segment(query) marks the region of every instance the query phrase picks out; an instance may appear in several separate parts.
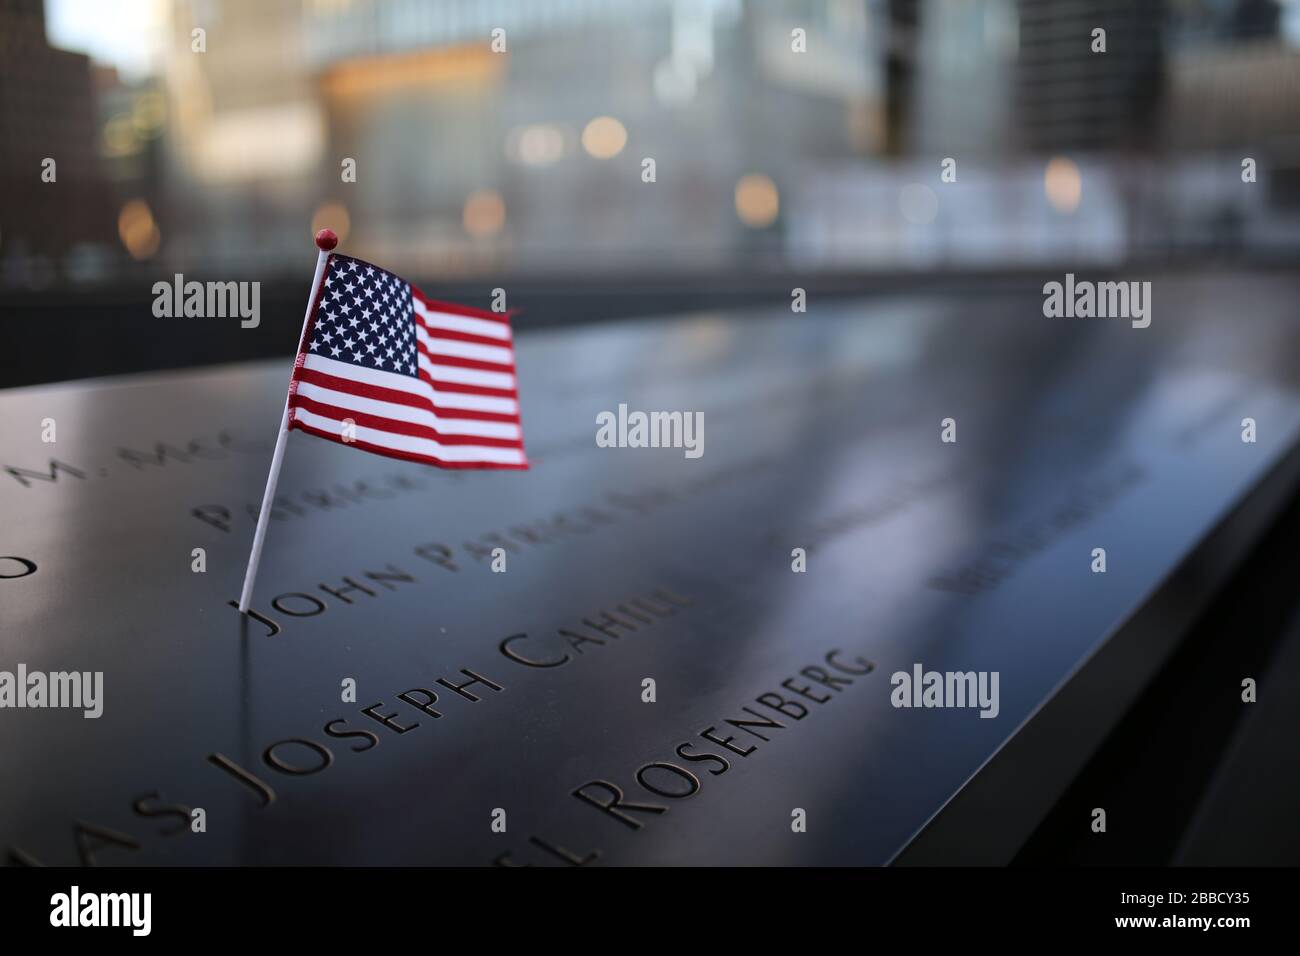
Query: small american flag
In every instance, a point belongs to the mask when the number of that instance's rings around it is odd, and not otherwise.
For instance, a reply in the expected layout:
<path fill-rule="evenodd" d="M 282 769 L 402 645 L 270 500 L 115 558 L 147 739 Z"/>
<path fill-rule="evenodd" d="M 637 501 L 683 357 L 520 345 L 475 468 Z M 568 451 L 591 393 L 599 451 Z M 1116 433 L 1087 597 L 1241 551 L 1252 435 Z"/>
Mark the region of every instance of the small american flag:
<path fill-rule="evenodd" d="M 288 395 L 288 427 L 379 454 L 449 468 L 527 468 L 519 414 L 511 326 L 506 315 L 433 301 L 400 277 L 364 261 L 330 253 L 299 347 Z"/>

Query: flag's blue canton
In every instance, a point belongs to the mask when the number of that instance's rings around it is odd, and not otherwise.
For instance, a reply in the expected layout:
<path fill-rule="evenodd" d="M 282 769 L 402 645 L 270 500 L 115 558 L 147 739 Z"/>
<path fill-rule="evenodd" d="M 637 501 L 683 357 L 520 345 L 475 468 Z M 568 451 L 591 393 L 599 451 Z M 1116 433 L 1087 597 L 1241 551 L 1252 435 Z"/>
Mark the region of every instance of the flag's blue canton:
<path fill-rule="evenodd" d="M 417 350 L 411 290 L 409 284 L 391 273 L 364 262 L 336 254 L 329 261 L 313 331 L 308 347 L 311 353 L 360 366 L 414 377 L 418 375 Z"/>

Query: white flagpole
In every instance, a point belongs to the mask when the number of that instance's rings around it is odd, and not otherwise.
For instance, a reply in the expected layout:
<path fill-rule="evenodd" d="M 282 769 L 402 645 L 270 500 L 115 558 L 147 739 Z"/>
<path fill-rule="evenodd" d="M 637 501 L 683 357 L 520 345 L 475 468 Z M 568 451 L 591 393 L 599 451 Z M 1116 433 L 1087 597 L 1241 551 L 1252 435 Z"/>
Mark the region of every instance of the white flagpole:
<path fill-rule="evenodd" d="M 268 476 L 239 603 L 239 613 L 247 613 L 249 606 L 263 546 L 270 512 L 287 443 L 289 406 L 287 396 Z M 300 337 L 295 349 L 295 364 L 320 287 L 329 253 L 334 249 L 338 241 L 335 232 L 323 228 L 315 237 L 319 253 Z"/>

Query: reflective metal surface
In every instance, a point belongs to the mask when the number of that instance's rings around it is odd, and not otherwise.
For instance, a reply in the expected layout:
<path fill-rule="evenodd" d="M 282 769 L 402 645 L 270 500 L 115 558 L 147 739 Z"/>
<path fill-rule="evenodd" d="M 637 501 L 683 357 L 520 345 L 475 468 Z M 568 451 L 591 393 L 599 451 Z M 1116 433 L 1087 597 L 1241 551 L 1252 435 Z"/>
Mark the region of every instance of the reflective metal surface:
<path fill-rule="evenodd" d="M 79 710 L 0 709 L 0 843 L 12 859 L 58 864 L 882 863 L 892 860 L 1009 739 L 1102 649 L 1120 648 L 1113 694 L 1095 684 L 1047 746 L 1069 769 L 1164 653 L 1127 626 L 1177 585 L 1194 597 L 1223 571 L 1202 547 L 1216 527 L 1223 534 L 1281 464 L 1300 431 L 1292 286 L 1275 281 L 1157 277 L 1151 328 L 1120 320 L 1044 319 L 1038 289 L 968 300 L 811 304 L 811 314 L 748 313 L 520 336 L 518 362 L 531 473 L 444 473 L 293 434 L 254 599 L 259 618 L 244 623 L 234 610 L 288 373 L 286 362 L 0 392 L 0 669 L 103 671 L 104 716 L 85 720 Z M 999 672 L 1000 712 L 891 707 L 891 674 L 925 670 Z M 704 451 L 596 447 L 597 413 L 628 409 L 704 412 Z M 1269 510 L 1262 504 L 1221 553 L 1244 546 Z M 190 808 L 205 810 L 206 833 L 190 831 Z M 1199 552 L 1195 582 L 1174 573 Z M 943 419 L 955 419 L 956 443 L 940 441 Z M 794 548 L 807 550 L 807 572 L 792 572 Z M 1242 419 L 1255 419 L 1257 442 L 1242 442 Z M 1107 573 L 1093 573 L 1094 548 L 1106 549 Z M 807 832 L 791 829 L 796 809 L 806 811 Z"/>

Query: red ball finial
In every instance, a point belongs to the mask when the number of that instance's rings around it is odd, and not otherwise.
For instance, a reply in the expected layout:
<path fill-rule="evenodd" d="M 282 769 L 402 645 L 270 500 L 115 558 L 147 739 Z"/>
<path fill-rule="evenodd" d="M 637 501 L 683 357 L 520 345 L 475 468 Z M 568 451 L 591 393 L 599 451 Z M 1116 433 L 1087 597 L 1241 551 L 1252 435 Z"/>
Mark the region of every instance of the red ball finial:
<path fill-rule="evenodd" d="M 330 229 L 324 228 L 317 232 L 315 238 L 315 242 L 319 249 L 328 252 L 333 250 L 338 245 L 338 237 L 336 233 Z"/>

